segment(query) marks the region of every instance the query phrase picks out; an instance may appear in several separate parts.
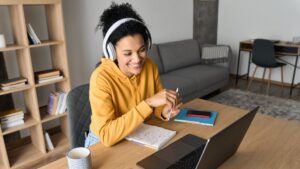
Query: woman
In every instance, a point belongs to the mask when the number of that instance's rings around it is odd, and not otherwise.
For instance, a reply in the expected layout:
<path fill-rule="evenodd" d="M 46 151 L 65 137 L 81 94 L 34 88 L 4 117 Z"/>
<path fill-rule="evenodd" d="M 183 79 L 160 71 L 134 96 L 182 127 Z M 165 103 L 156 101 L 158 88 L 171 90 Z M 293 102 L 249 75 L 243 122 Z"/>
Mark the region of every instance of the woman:
<path fill-rule="evenodd" d="M 104 11 L 101 17 L 97 28 L 102 28 L 104 38 L 103 43 L 103 50 L 105 57 L 101 59 L 101 65 L 96 68 L 92 74 L 90 81 L 90 100 L 92 112 L 90 130 L 84 146 L 88 147 L 93 144 L 100 142 L 106 146 L 112 146 L 127 136 L 149 117 L 153 113 L 157 117 L 166 121 L 175 116 L 179 113 L 181 104 L 179 94 L 171 90 L 163 89 L 160 80 L 157 67 L 151 59 L 147 58 L 147 51 L 151 45 L 151 35 L 140 16 L 133 10 L 131 5 L 127 3 L 118 5 L 114 3 Z"/>

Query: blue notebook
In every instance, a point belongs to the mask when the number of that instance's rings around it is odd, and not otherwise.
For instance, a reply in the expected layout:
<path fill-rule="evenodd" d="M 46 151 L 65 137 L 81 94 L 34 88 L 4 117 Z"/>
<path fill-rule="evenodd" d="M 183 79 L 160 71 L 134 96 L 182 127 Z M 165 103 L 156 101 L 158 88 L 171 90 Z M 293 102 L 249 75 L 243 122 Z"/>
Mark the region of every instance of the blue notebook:
<path fill-rule="evenodd" d="M 186 115 L 189 109 L 183 108 L 179 113 L 174 120 L 174 121 L 181 122 L 191 123 L 200 124 L 204 125 L 213 126 L 217 116 L 217 112 L 213 111 L 210 118 L 191 117 L 187 116 Z"/>

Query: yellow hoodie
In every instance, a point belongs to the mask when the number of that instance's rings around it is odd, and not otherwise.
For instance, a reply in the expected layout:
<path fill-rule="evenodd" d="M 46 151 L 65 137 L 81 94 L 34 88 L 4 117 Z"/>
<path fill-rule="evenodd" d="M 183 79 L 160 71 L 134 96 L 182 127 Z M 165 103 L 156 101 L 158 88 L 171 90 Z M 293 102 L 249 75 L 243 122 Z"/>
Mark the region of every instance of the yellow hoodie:
<path fill-rule="evenodd" d="M 92 112 L 90 128 L 92 132 L 98 136 L 100 140 L 100 142 L 106 146 L 111 146 L 123 139 L 141 124 L 148 116 L 152 114 L 153 110 L 144 100 L 163 89 L 160 80 L 158 70 L 156 66 L 151 59 L 146 58 L 141 72 L 139 75 L 130 77 L 130 78 L 123 74 L 115 63 L 109 59 L 101 58 L 101 65 L 96 68 L 92 74 L 90 81 L 90 88 L 89 95 Z M 161 119 L 163 119 L 161 116 L 162 107 L 154 109 L 154 114 Z"/>

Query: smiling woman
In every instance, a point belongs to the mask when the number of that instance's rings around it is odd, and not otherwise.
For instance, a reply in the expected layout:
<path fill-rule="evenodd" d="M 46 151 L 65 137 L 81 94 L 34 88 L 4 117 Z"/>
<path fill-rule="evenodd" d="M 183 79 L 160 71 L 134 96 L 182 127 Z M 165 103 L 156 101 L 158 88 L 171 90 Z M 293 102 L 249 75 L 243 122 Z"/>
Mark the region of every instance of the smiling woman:
<path fill-rule="evenodd" d="M 160 81 L 159 75 L 157 67 L 151 59 L 147 57 L 147 52 L 151 45 L 151 35 L 144 22 L 129 3 L 119 4 L 112 3 L 110 7 L 104 11 L 100 18 L 97 29 L 102 29 L 103 35 L 103 49 L 104 57 L 101 58 L 101 65 L 96 68 L 91 76 L 89 94 L 92 112 L 90 128 L 90 131 L 86 139 L 85 146 L 87 147 L 99 142 L 107 146 L 112 146 L 127 136 L 139 126 L 152 114 L 161 119 L 167 121 L 170 113 L 172 118 L 180 112 L 181 100 L 179 94 L 172 90 L 164 89 Z"/>
<path fill-rule="evenodd" d="M 139 34 L 134 34 L 136 35 L 129 35 L 122 38 L 116 43 L 116 52 L 118 57 L 117 58 L 118 62 L 117 62 L 120 69 L 126 76 L 130 77 L 134 75 L 138 75 L 142 70 L 143 65 L 146 58 L 146 49 L 144 43 L 143 37 Z"/>

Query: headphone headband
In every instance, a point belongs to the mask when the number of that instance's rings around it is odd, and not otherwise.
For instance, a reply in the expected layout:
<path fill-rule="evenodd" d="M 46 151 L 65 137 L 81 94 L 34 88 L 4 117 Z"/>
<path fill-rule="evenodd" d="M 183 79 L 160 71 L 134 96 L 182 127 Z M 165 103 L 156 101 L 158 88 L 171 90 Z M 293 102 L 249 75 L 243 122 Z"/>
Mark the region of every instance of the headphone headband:
<path fill-rule="evenodd" d="M 103 41 L 103 50 L 104 56 L 111 59 L 112 60 L 114 60 L 115 59 L 113 55 L 109 50 L 107 50 L 108 43 L 107 45 L 107 43 L 108 39 L 113 32 L 114 31 L 121 25 L 124 23 L 131 21 L 134 21 L 140 23 L 146 27 L 146 31 L 148 35 L 149 39 L 149 41 L 150 41 L 148 45 L 151 45 L 151 37 L 149 32 L 147 28 L 144 24 L 144 23 L 134 18 L 123 18 L 117 21 L 110 27 L 106 33 L 104 38 Z M 111 44 L 110 47 L 112 46 Z"/>

